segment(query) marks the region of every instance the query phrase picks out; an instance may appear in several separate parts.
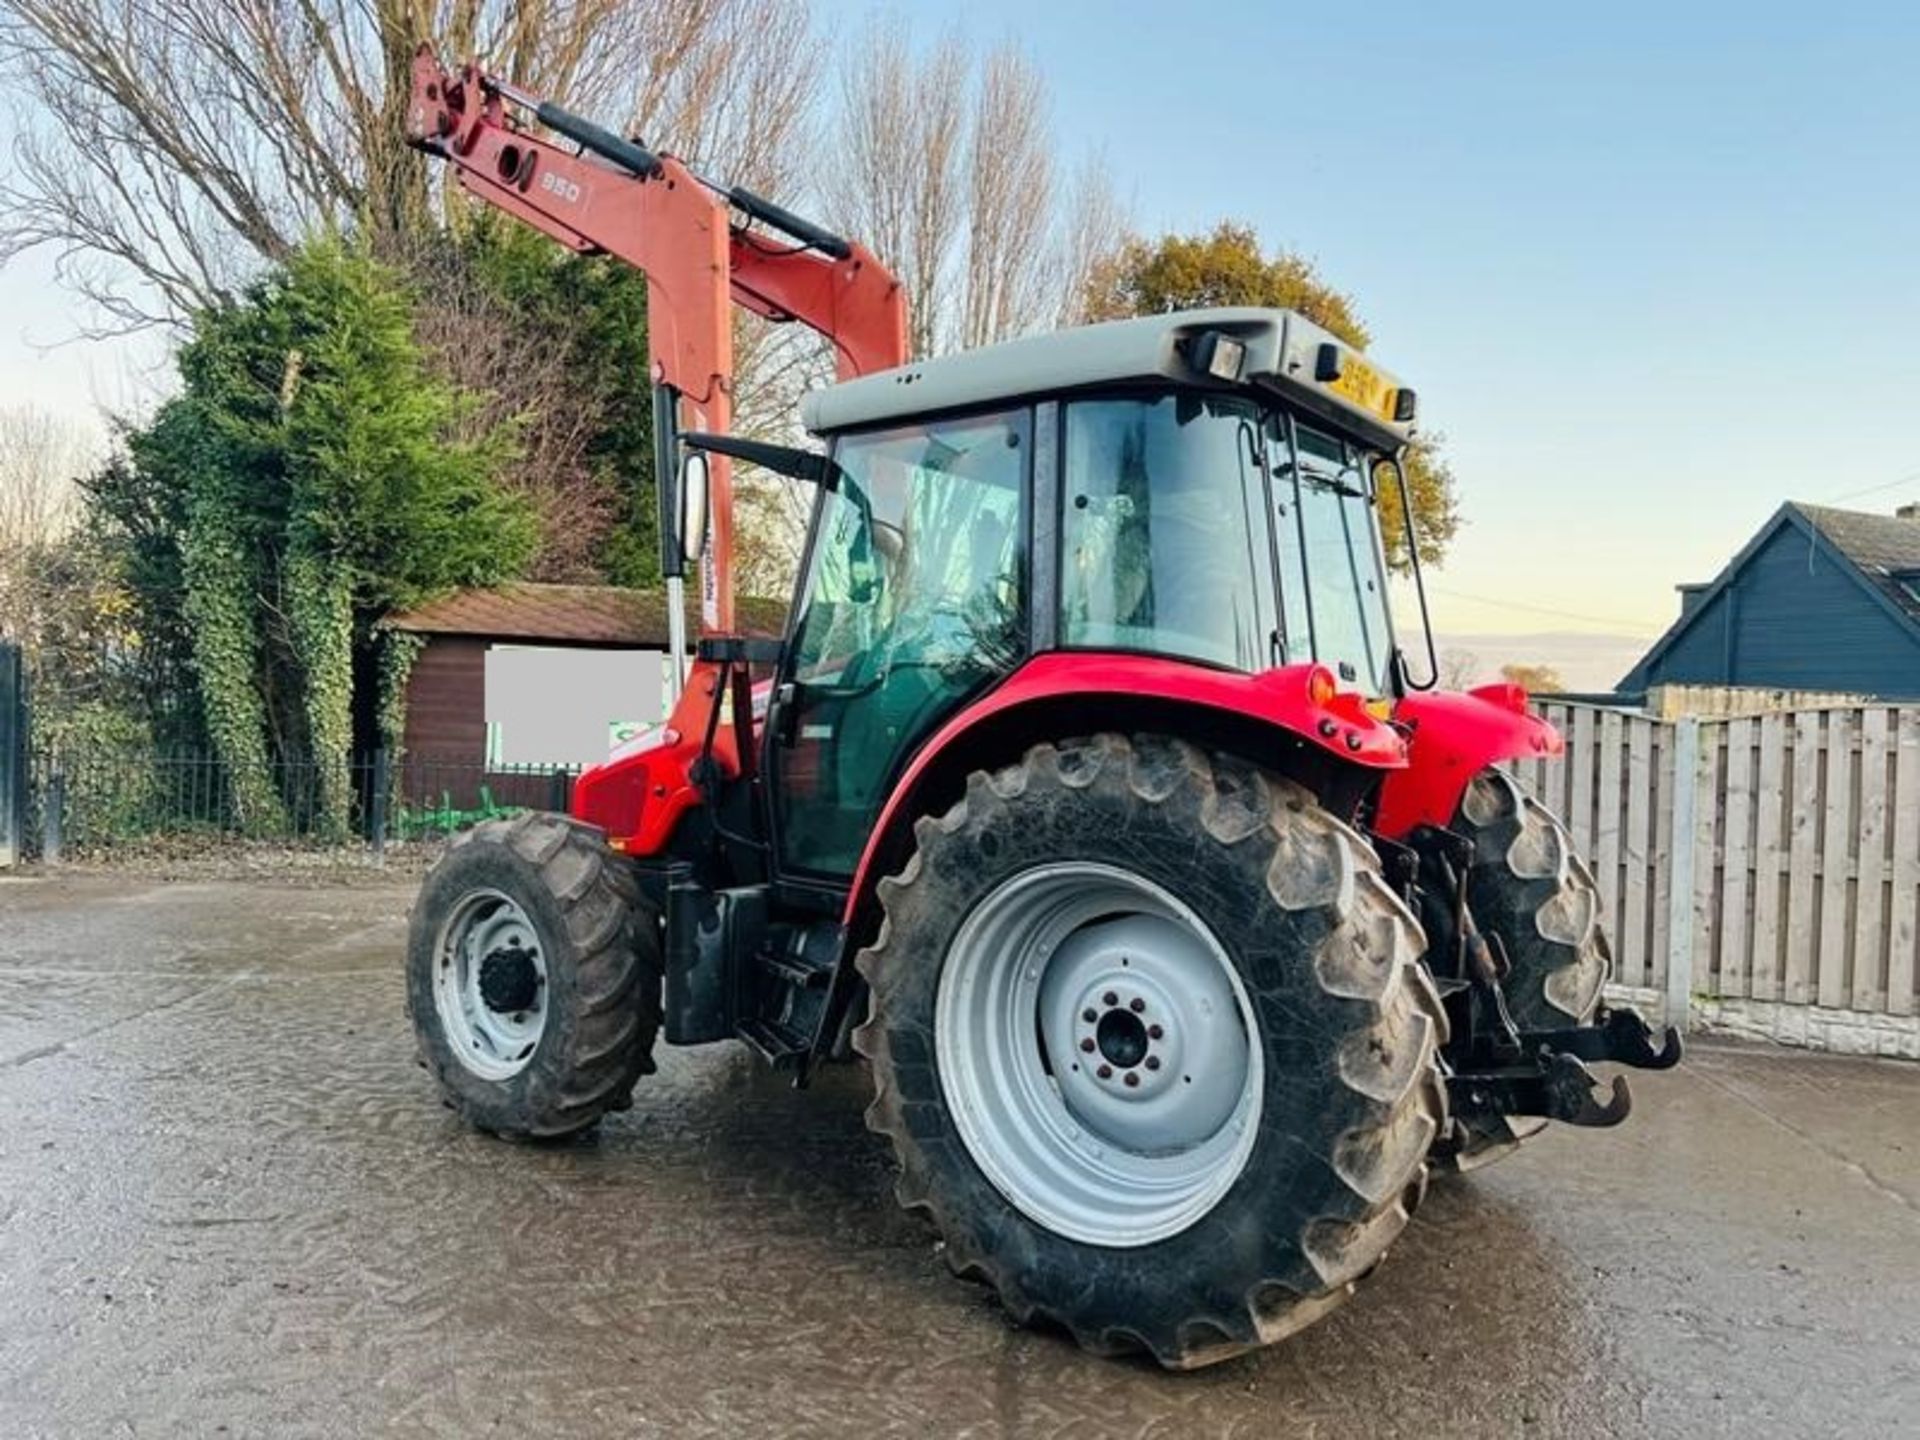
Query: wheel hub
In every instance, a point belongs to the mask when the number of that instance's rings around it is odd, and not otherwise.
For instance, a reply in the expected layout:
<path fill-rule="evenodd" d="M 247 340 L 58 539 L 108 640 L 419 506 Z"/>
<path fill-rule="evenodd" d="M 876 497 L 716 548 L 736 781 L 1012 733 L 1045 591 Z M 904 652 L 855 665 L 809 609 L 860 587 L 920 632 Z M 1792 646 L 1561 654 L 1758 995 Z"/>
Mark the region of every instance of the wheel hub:
<path fill-rule="evenodd" d="M 539 936 L 528 913 L 516 900 L 497 890 L 481 888 L 467 893 L 453 903 L 438 935 L 433 980 L 434 1004 L 454 1057 L 478 1078 L 497 1082 L 509 1079 L 527 1067 L 545 1031 L 548 1007 L 547 963 Z"/>
<path fill-rule="evenodd" d="M 1246 1090 L 1249 1045 L 1226 973 L 1190 929 L 1163 915 L 1138 913 L 1103 919 L 1076 929 L 1051 952 L 1039 998 L 1041 1035 L 1065 1106 L 1096 1138 L 1144 1155 L 1189 1149 L 1217 1134 Z"/>
<path fill-rule="evenodd" d="M 487 1008 L 496 1014 L 513 1014 L 529 1010 L 538 996 L 541 981 L 531 952 L 522 947 L 517 940 L 487 954 L 482 962 L 479 978 L 480 995 Z"/>
<path fill-rule="evenodd" d="M 1114 1066 L 1124 1070 L 1139 1064 L 1148 1057 L 1150 1043 L 1146 1026 L 1139 1017 L 1130 1010 L 1115 1007 L 1101 1015 L 1096 1025 L 1095 1037 L 1098 1052 Z"/>
<path fill-rule="evenodd" d="M 981 900 L 956 935 L 942 969 L 936 1006 L 935 1043 L 942 1086 L 967 1150 L 1009 1201 L 1054 1232 L 1092 1243 L 1122 1247 L 1148 1244 L 1184 1229 L 1219 1201 L 1244 1167 L 1258 1131 L 1263 1065 L 1252 1008 L 1230 959 L 1202 921 L 1178 899 L 1137 874 L 1094 862 L 1062 862 L 1014 875 Z"/>

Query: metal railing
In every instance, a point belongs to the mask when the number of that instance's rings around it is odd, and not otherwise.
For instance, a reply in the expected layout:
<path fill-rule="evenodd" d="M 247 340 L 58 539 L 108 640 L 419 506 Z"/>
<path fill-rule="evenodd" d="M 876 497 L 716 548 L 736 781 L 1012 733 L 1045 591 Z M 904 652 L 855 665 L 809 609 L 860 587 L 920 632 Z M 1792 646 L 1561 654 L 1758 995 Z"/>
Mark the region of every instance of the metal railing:
<path fill-rule="evenodd" d="M 389 847 L 429 845 L 481 820 L 536 809 L 566 810 L 577 765 L 500 765 L 472 759 L 368 752 L 341 764 L 296 757 L 278 759 L 248 781 L 240 781 L 222 759 L 204 752 L 102 749 L 35 757 L 28 768 L 25 850 L 48 864 L 159 849 L 174 855 L 237 845 L 297 849 L 349 859 L 383 858 Z"/>

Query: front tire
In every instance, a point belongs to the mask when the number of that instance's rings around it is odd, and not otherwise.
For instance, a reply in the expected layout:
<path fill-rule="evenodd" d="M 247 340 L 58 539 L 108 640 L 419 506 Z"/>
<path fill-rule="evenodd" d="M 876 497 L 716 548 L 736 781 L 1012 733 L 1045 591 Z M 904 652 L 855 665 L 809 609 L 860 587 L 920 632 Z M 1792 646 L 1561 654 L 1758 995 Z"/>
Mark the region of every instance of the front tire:
<path fill-rule="evenodd" d="M 636 1078 L 652 1071 L 651 1051 L 660 1018 L 661 959 L 657 929 L 643 912 L 636 880 L 599 830 L 558 814 L 534 813 L 484 823 L 455 837 L 422 886 L 410 920 L 406 997 L 422 1055 L 450 1106 L 477 1128 L 512 1138 L 555 1138 L 587 1129 L 609 1110 L 627 1108 Z"/>
<path fill-rule="evenodd" d="M 1105 736 L 1032 748 L 1018 765 L 971 776 L 964 801 L 916 826 L 916 850 L 901 875 L 882 882 L 883 928 L 859 960 L 873 1003 L 855 1045 L 873 1061 L 876 1093 L 867 1121 L 894 1144 L 901 1202 L 932 1217 L 955 1271 L 989 1281 L 1018 1321 L 1054 1320 L 1095 1352 L 1144 1348 L 1169 1368 L 1208 1364 L 1280 1338 L 1332 1310 L 1381 1259 L 1425 1189 L 1425 1155 L 1446 1121 L 1435 1058 L 1446 1020 L 1419 960 L 1419 925 L 1382 879 L 1371 847 L 1288 780 L 1163 737 Z"/>

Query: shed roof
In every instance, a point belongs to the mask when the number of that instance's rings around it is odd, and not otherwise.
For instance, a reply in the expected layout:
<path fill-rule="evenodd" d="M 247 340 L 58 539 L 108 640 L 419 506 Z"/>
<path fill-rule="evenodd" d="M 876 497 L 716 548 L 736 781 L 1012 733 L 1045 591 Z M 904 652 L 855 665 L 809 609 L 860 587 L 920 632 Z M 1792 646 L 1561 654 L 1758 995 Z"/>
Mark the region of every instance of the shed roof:
<path fill-rule="evenodd" d="M 383 628 L 426 635 L 453 635 L 556 644 L 664 648 L 668 638 L 668 610 L 665 590 L 517 582 L 491 588 L 462 590 L 385 618 Z M 735 600 L 739 627 L 748 634 L 777 635 L 783 630 L 787 606 L 785 601 L 745 597 Z M 689 593 L 687 607 L 690 632 L 699 630 L 698 597 Z"/>

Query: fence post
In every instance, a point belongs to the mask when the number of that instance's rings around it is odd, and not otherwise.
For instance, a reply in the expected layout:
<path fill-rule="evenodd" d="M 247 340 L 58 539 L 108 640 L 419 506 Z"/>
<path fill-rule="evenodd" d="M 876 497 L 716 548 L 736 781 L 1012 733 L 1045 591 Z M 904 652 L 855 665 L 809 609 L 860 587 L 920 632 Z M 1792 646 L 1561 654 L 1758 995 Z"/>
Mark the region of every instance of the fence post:
<path fill-rule="evenodd" d="M 569 774 L 564 768 L 556 767 L 551 772 L 549 785 L 548 810 L 562 814 L 569 810 Z"/>
<path fill-rule="evenodd" d="M 23 658 L 18 646 L 0 642 L 0 869 L 18 865 L 26 841 L 28 770 L 27 712 Z"/>
<path fill-rule="evenodd" d="M 1667 945 L 1665 976 L 1665 1023 L 1685 1032 L 1689 1024 L 1694 944 L 1695 829 L 1699 812 L 1697 791 L 1700 733 L 1699 719 L 1689 716 L 1675 721 L 1671 747 L 1673 796 L 1669 866 Z"/>
<path fill-rule="evenodd" d="M 384 746 L 374 750 L 371 776 L 372 792 L 370 798 L 370 837 L 374 866 L 384 868 L 390 780 L 389 769 L 390 764 L 388 751 Z"/>
<path fill-rule="evenodd" d="M 56 759 L 48 775 L 43 797 L 42 862 L 50 867 L 62 861 L 65 796 L 65 773 Z"/>

